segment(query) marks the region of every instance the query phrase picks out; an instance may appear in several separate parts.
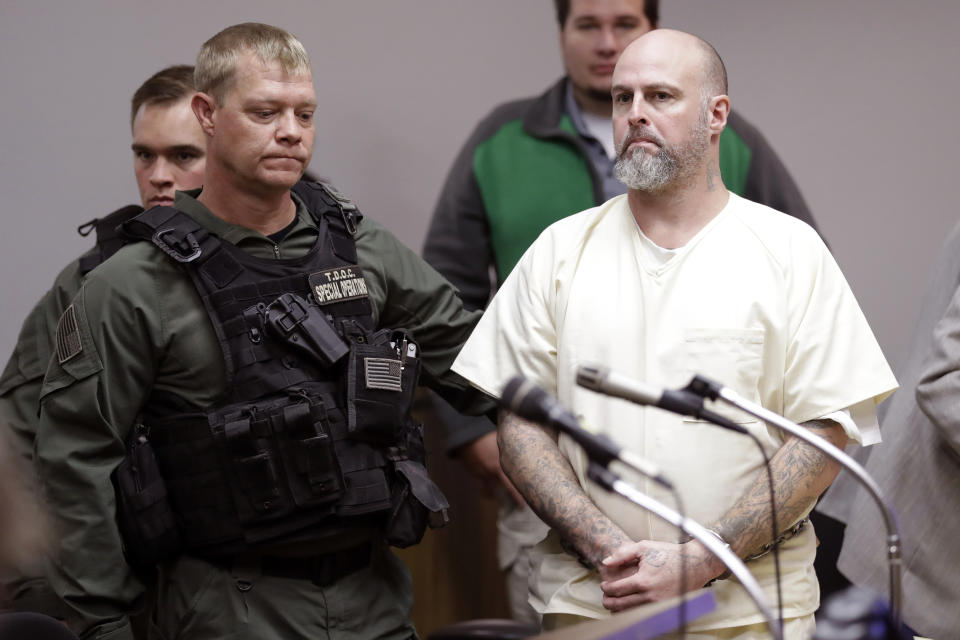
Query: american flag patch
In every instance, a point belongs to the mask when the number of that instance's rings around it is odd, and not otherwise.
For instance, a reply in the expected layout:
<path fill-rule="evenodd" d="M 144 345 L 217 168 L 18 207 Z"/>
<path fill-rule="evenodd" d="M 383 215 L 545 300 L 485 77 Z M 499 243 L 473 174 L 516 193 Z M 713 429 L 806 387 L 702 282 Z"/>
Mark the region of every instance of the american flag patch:
<path fill-rule="evenodd" d="M 58 360 L 61 365 L 82 352 L 82 343 L 76 317 L 74 306 L 72 304 L 65 309 L 58 322 L 56 335 L 57 351 Z"/>
<path fill-rule="evenodd" d="M 371 389 L 377 389 L 398 392 L 402 390 L 401 385 L 402 369 L 400 360 L 384 358 L 364 358 L 366 388 Z"/>

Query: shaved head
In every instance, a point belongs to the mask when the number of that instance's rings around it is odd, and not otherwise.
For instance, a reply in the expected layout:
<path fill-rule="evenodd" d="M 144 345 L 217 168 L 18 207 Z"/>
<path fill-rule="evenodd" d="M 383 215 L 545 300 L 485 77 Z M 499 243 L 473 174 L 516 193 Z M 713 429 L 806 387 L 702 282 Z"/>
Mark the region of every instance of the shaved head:
<path fill-rule="evenodd" d="M 631 66 L 639 63 L 654 62 L 653 53 L 662 58 L 666 57 L 674 61 L 683 58 L 683 63 L 698 72 L 697 82 L 702 96 L 708 98 L 719 95 L 726 95 L 728 91 L 728 82 L 725 66 L 719 54 L 711 44 L 699 37 L 685 32 L 668 29 L 656 29 L 634 40 L 624 51 L 617 65 L 618 69 L 623 64 Z"/>
<path fill-rule="evenodd" d="M 707 91 L 703 94 L 711 97 L 715 95 L 728 95 L 728 80 L 725 66 L 719 54 L 711 44 L 701 38 L 693 36 L 698 44 L 702 55 L 703 69 L 703 89 Z"/>
<path fill-rule="evenodd" d="M 729 110 L 729 100 L 726 94 L 726 74 L 722 62 L 713 47 L 698 37 L 683 32 L 663 29 L 652 31 L 636 39 L 625 48 L 614 70 L 612 91 L 614 135 L 618 156 L 614 174 L 634 192 L 652 194 L 678 192 L 698 183 L 713 188 L 716 184 L 713 176 L 719 177 L 719 141 Z"/>

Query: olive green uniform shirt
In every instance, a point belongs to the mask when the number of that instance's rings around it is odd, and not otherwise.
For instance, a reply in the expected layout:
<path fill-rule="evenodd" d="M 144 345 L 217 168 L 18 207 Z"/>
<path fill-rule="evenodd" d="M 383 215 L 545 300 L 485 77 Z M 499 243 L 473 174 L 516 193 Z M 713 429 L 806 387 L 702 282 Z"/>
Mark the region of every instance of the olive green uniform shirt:
<path fill-rule="evenodd" d="M 53 285 L 36 304 L 23 322 L 14 350 L 0 378 L 0 429 L 7 429 L 14 437 L 9 440 L 24 460 L 28 469 L 33 457 L 34 438 L 37 431 L 40 389 L 50 356 L 55 347 L 53 341 L 59 317 L 79 290 L 83 279 L 79 258 L 62 269 L 56 278 Z M 63 617 L 63 605 L 52 595 L 43 577 L 42 560 L 4 572 L 0 577 L 4 592 L 3 598 L 9 600 L 0 604 L 0 608 L 9 604 L 14 610 L 39 612 L 56 617 Z M 87 253 L 98 252 L 95 247 Z"/>
<path fill-rule="evenodd" d="M 21 454 L 28 460 L 32 459 L 33 443 L 38 421 L 38 403 L 41 385 L 54 346 L 52 342 L 59 317 L 79 290 L 83 277 L 80 271 L 79 258 L 63 268 L 56 278 L 53 285 L 35 305 L 24 321 L 17 339 L 17 343 L 0 379 L 0 419 L 16 436 L 16 443 Z"/>
<path fill-rule="evenodd" d="M 80 353 L 62 362 L 52 356 L 41 392 L 41 416 L 36 442 L 35 460 L 38 476 L 60 527 L 59 549 L 48 576 L 53 587 L 72 608 L 71 626 L 80 632 L 101 624 L 100 633 L 127 625 L 126 616 L 135 609 L 144 590 L 124 561 L 115 520 L 115 499 L 110 475 L 124 456 L 126 436 L 153 391 L 172 393 L 197 406 L 208 407 L 225 389 L 226 373 L 218 341 L 199 296 L 188 275 L 148 241 L 128 245 L 88 275 L 65 317 L 75 317 L 76 329 L 61 321 L 57 342 L 67 344 L 79 339 Z M 365 217 L 360 223 L 355 239 L 377 327 L 403 327 L 411 331 L 419 343 L 425 380 L 436 389 L 467 389 L 467 384 L 448 369 L 480 315 L 465 311 L 454 288 L 382 226 Z M 315 223 L 297 197 L 297 223 L 278 244 L 255 231 L 220 220 L 194 198 L 199 192 L 177 193 L 175 206 L 219 237 L 258 258 L 297 258 L 313 247 L 317 234 Z M 475 396 L 471 412 L 490 410 L 490 400 Z"/>

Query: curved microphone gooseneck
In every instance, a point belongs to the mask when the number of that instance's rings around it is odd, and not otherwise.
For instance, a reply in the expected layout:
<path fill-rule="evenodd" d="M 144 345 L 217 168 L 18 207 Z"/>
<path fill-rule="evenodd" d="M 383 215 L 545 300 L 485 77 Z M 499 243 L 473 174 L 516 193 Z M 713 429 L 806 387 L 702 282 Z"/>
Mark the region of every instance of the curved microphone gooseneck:
<path fill-rule="evenodd" d="M 880 508 L 887 530 L 887 540 L 890 592 L 890 607 L 895 626 L 899 628 L 902 603 L 901 574 L 901 538 L 895 510 L 884 497 L 881 489 L 861 465 L 843 451 L 826 440 L 780 415 L 744 398 L 734 390 L 700 375 L 696 375 L 685 389 L 705 398 L 722 400 L 728 404 L 748 413 L 795 436 L 826 454 L 848 471 L 864 486 Z"/>
<path fill-rule="evenodd" d="M 576 381 L 578 385 L 598 393 L 625 400 L 644 406 L 652 406 L 681 415 L 694 417 L 705 420 L 717 426 L 748 436 L 756 445 L 763 460 L 769 490 L 772 540 L 776 540 L 780 534 L 778 524 L 773 476 L 769 457 L 758 437 L 745 428 L 720 415 L 705 408 L 703 398 L 688 390 L 673 390 L 658 388 L 612 371 L 609 367 L 582 365 L 577 368 Z M 779 628 L 783 628 L 783 601 L 779 547 L 774 545 L 771 551 L 773 556 Z"/>
<path fill-rule="evenodd" d="M 623 450 L 607 437 L 594 435 L 584 430 L 573 415 L 562 408 L 557 400 L 535 385 L 517 375 L 505 385 L 500 401 L 502 405 L 522 418 L 558 429 L 571 437 L 582 446 L 593 461 L 590 468 L 591 479 L 607 489 L 620 495 L 676 527 L 699 542 L 716 557 L 736 576 L 763 616 L 772 635 L 777 640 L 782 640 L 782 633 L 758 583 L 744 564 L 728 547 L 696 521 L 682 515 L 643 493 L 618 477 L 605 467 L 616 459 L 644 475 L 652 477 L 659 483 L 672 488 L 672 484 L 650 463 Z"/>

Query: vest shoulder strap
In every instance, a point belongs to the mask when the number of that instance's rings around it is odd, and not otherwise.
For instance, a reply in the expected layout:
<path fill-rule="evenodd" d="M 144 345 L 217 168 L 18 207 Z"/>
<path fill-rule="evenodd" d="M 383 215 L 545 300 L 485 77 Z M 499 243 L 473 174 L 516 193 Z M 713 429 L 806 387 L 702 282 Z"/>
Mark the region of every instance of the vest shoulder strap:
<path fill-rule="evenodd" d="M 338 257 L 353 264 L 357 264 L 357 257 L 354 237 L 357 232 L 357 226 L 363 216 L 353 202 L 326 181 L 300 181 L 292 189 L 304 202 L 308 210 L 319 226 L 321 216 L 327 219 L 334 250 Z"/>
<path fill-rule="evenodd" d="M 95 230 L 96 234 L 96 241 L 95 250 L 81 257 L 79 267 L 81 274 L 87 274 L 118 251 L 127 242 L 119 230 L 120 225 L 144 211 L 139 205 L 128 205 L 113 212 L 102 218 L 96 218 L 79 226 L 77 230 L 80 235 L 85 237 Z"/>
<path fill-rule="evenodd" d="M 121 230 L 124 236 L 131 240 L 149 241 L 156 246 L 172 260 L 211 279 L 218 288 L 225 287 L 242 273 L 243 268 L 229 252 L 223 249 L 221 239 L 184 213 L 172 207 L 155 207 L 124 223 Z"/>

